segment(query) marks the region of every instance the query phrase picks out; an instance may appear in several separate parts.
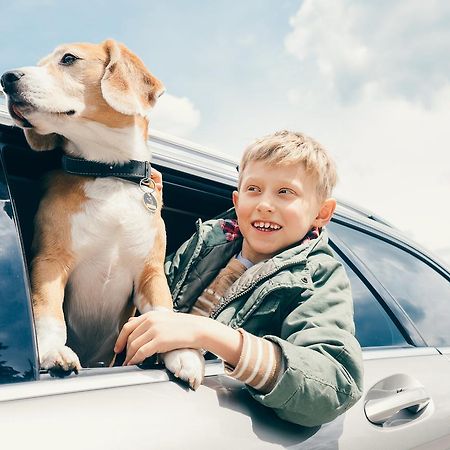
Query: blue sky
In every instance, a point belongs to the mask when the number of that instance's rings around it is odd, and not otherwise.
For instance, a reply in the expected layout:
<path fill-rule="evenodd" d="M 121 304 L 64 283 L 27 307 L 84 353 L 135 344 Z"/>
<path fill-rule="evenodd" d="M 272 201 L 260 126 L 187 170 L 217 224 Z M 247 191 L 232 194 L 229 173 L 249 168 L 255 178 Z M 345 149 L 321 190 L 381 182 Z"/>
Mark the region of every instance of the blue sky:
<path fill-rule="evenodd" d="M 450 221 L 450 158 L 447 148 L 450 141 L 450 3 L 443 0 L 318 0 L 174 1 L 97 1 L 15 0 L 2 5 L 2 30 L 0 71 L 35 63 L 60 43 L 78 41 L 99 42 L 109 37 L 124 43 L 144 60 L 149 69 L 164 82 L 167 90 L 151 116 L 153 128 L 211 147 L 238 158 L 244 146 L 257 137 L 282 128 L 295 129 L 312 135 L 326 146 L 337 162 L 340 176 L 337 195 L 378 213 L 450 262 L 450 240 L 444 232 Z"/>

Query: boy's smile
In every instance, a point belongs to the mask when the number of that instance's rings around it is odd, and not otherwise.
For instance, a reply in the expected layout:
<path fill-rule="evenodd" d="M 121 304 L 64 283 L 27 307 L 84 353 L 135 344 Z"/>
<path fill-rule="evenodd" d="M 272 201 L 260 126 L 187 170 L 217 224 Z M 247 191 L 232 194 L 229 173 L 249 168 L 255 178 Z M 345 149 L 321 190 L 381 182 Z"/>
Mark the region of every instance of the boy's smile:
<path fill-rule="evenodd" d="M 278 230 L 282 228 L 280 225 L 274 223 L 268 222 L 266 222 L 256 221 L 252 223 L 253 227 L 254 227 L 260 231 L 265 232 L 269 232 Z"/>
<path fill-rule="evenodd" d="M 250 161 L 246 166 L 242 174 L 239 190 L 233 193 L 233 202 L 235 206 L 240 230 L 244 238 L 242 250 L 242 255 L 254 263 L 267 259 L 301 240 L 313 226 L 323 226 L 327 221 L 322 220 L 321 209 L 326 202 L 320 202 L 316 190 L 316 180 L 314 175 L 306 172 L 303 164 L 291 165 L 276 165 L 263 161 Z"/>

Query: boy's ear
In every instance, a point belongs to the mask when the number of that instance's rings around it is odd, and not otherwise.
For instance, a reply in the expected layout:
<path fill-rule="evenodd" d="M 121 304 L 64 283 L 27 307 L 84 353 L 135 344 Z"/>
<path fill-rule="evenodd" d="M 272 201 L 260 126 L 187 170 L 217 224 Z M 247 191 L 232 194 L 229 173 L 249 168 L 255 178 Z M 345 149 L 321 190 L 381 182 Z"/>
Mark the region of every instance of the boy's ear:
<path fill-rule="evenodd" d="M 232 195 L 232 199 L 234 207 L 236 208 L 238 205 L 239 194 L 238 191 L 233 191 Z"/>
<path fill-rule="evenodd" d="M 323 202 L 321 206 L 318 214 L 313 224 L 316 227 L 321 228 L 327 224 L 330 220 L 336 208 L 336 200 L 333 198 L 328 198 Z"/>

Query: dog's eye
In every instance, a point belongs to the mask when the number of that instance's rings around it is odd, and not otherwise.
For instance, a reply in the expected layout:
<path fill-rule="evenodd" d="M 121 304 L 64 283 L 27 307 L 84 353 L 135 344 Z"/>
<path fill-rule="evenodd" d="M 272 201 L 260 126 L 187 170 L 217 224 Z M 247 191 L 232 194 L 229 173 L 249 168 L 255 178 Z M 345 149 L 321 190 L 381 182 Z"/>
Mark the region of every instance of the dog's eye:
<path fill-rule="evenodd" d="M 67 53 L 65 54 L 64 54 L 60 61 L 60 64 L 65 65 L 71 65 L 75 63 L 75 61 L 79 59 L 80 58 L 78 58 L 72 54 L 68 53 Z"/>

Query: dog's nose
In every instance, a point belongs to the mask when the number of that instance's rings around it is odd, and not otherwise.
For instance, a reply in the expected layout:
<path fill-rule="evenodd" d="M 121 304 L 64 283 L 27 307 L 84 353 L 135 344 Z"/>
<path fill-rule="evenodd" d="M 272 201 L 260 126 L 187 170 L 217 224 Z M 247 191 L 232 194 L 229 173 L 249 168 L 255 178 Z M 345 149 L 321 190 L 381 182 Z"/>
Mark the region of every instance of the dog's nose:
<path fill-rule="evenodd" d="M 8 71 L 3 74 L 0 80 L 2 88 L 6 94 L 10 93 L 8 91 L 18 80 L 24 76 L 24 73 L 19 71 Z"/>

